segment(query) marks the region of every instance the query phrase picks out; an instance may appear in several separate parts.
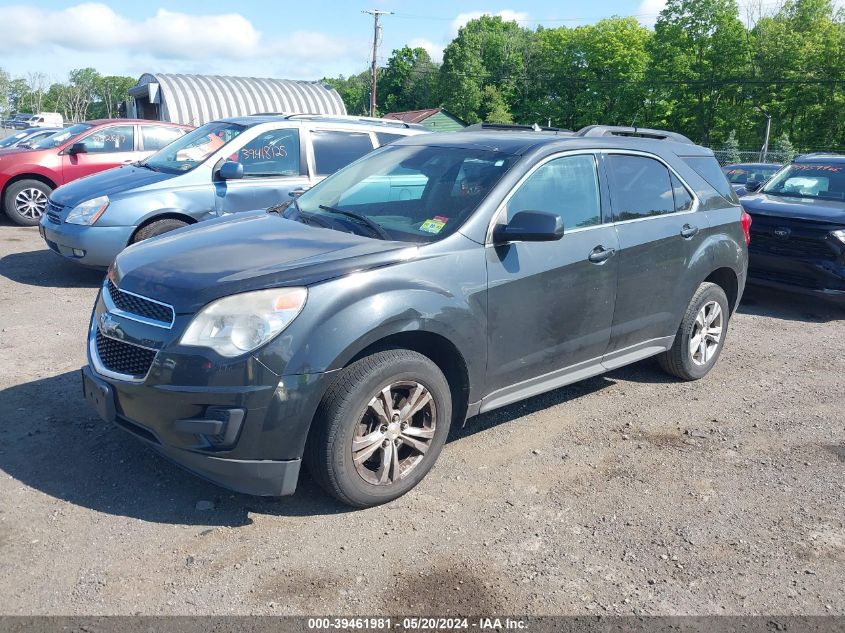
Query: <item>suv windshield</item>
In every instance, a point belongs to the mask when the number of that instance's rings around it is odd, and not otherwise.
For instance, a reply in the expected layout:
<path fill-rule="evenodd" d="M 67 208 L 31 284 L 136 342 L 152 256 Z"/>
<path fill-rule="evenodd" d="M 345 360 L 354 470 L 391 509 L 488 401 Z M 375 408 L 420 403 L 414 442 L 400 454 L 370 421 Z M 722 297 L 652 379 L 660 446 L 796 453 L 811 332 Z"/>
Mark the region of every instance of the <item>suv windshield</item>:
<path fill-rule="evenodd" d="M 204 162 L 209 156 L 238 136 L 247 128 L 242 125 L 226 122 L 211 122 L 196 129 L 168 145 L 140 164 L 154 170 L 169 173 L 179 173 L 188 172 Z"/>
<path fill-rule="evenodd" d="M 33 149 L 48 149 L 56 147 L 64 143 L 70 139 L 77 136 L 93 127 L 90 123 L 78 123 L 52 135 L 32 145 Z"/>
<path fill-rule="evenodd" d="M 384 239 L 412 242 L 433 242 L 455 232 L 472 214 L 491 189 L 516 161 L 518 156 L 488 150 L 427 146 L 393 145 L 376 151 L 353 163 L 317 185 L 288 206 L 284 214 L 286 218 Z"/>
<path fill-rule="evenodd" d="M 759 165 L 757 166 L 749 166 L 741 167 L 737 166 L 725 169 L 725 173 L 730 183 L 735 184 L 745 184 L 750 181 L 764 181 L 780 169 L 780 165 L 775 165 L 767 166 Z"/>
<path fill-rule="evenodd" d="M 805 163 L 793 163 L 776 175 L 763 187 L 762 192 L 767 194 L 781 196 L 789 196 L 835 200 L 845 200 L 845 164 Z"/>

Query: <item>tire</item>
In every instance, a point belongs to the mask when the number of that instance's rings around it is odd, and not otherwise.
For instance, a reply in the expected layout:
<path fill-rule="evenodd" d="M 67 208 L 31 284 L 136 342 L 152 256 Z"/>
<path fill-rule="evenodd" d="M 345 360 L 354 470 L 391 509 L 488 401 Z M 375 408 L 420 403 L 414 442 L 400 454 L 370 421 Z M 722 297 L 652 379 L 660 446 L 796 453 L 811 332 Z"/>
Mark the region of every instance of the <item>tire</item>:
<path fill-rule="evenodd" d="M 41 217 L 46 211 L 48 198 L 53 190 L 50 186 L 38 180 L 28 179 L 18 181 L 8 186 L 4 198 L 4 211 L 11 221 L 22 226 L 36 226 L 40 221 Z"/>
<path fill-rule="evenodd" d="M 157 236 L 188 225 L 187 222 L 173 218 L 166 218 L 154 221 L 144 226 L 136 232 L 132 239 L 132 244 Z"/>
<path fill-rule="evenodd" d="M 430 359 L 413 351 L 396 349 L 379 352 L 356 361 L 341 371 L 323 398 L 317 412 L 306 449 L 305 461 L 314 479 L 330 494 L 345 504 L 360 508 L 376 506 L 400 497 L 418 484 L 431 469 L 447 439 L 452 413 L 451 393 L 443 373 Z M 394 409 L 380 418 L 377 409 L 385 401 L 383 393 L 388 388 Z M 409 401 L 426 403 L 416 411 L 403 409 Z M 422 453 L 413 443 L 427 445 Z M 357 459 L 353 458 L 353 446 L 358 446 Z M 386 460 L 389 465 L 386 470 L 382 465 Z M 432 398 L 427 401 L 424 391 Z"/>
<path fill-rule="evenodd" d="M 672 347 L 658 357 L 658 361 L 663 370 L 681 379 L 689 381 L 701 379 L 711 370 L 720 356 L 727 334 L 730 311 L 727 298 L 722 288 L 716 284 L 705 282 L 700 285 L 691 300 L 677 332 Z M 702 327 L 708 327 L 704 339 L 704 347 L 700 344 L 692 345 L 697 340 L 703 340 L 698 335 Z M 718 324 L 718 336 L 715 335 Z M 712 319 L 708 325 L 708 319 Z"/>

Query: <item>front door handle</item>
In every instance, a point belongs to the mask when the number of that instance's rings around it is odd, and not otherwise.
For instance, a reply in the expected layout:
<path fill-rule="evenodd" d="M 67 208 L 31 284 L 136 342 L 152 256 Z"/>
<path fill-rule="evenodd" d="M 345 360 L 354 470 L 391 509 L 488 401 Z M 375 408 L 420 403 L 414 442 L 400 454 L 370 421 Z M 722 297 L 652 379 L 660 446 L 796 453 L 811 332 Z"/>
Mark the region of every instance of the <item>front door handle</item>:
<path fill-rule="evenodd" d="M 697 226 L 693 226 L 689 224 L 684 224 L 682 228 L 681 233 L 682 237 L 686 239 L 690 239 L 696 235 L 699 231 L 699 228 Z"/>
<path fill-rule="evenodd" d="M 589 253 L 588 260 L 593 263 L 600 264 L 606 261 L 616 253 L 615 249 L 610 248 L 606 248 L 602 245 L 598 245 Z"/>

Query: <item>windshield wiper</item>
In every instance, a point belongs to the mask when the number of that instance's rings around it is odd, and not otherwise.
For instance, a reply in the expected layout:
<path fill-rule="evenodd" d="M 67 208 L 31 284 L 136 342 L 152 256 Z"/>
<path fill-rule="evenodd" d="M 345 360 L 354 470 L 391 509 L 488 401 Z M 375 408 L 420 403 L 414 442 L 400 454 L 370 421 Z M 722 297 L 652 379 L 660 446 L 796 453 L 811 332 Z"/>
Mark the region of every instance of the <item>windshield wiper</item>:
<path fill-rule="evenodd" d="M 137 161 L 139 162 L 133 163 L 130 164 L 139 167 L 145 168 L 158 173 L 160 170 L 152 166 L 145 162 Z"/>
<path fill-rule="evenodd" d="M 386 232 L 384 228 L 369 218 L 361 214 L 351 211 L 340 209 L 325 205 L 320 204 L 319 208 L 326 211 L 342 215 L 357 220 L 365 225 L 377 234 L 380 239 L 390 241 L 391 239 L 390 235 Z"/>

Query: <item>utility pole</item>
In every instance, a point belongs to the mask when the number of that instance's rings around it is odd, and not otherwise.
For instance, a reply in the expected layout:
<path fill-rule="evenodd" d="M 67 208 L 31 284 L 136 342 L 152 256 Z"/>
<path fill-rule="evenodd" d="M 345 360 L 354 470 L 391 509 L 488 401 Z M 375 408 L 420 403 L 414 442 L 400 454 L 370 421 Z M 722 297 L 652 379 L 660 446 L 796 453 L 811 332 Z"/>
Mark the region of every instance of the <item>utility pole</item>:
<path fill-rule="evenodd" d="M 374 118 L 376 114 L 377 94 L 377 54 L 380 28 L 379 21 L 381 15 L 391 15 L 393 12 L 374 9 L 372 10 L 365 10 L 361 12 L 374 16 L 373 44 L 372 51 L 371 77 L 370 110 L 370 116 Z"/>
<path fill-rule="evenodd" d="M 764 143 L 760 153 L 760 162 L 766 162 L 769 148 L 769 143 L 772 115 L 760 106 L 756 106 L 757 110 L 764 115 L 767 119 Z"/>

